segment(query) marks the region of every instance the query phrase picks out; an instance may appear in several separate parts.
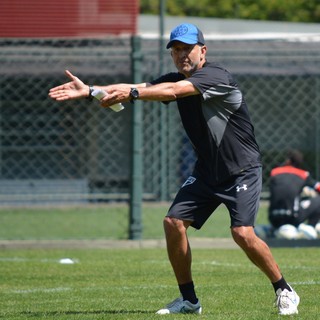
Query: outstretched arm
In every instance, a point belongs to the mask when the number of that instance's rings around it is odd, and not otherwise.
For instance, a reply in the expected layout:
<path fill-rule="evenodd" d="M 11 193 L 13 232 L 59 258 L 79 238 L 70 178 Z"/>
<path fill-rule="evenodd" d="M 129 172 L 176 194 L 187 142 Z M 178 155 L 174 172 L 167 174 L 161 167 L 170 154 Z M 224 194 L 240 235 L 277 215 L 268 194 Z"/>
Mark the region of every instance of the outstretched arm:
<path fill-rule="evenodd" d="M 149 101 L 173 101 L 179 98 L 188 96 L 193 95 L 198 95 L 199 93 L 198 89 L 194 87 L 192 83 L 186 80 L 182 80 L 177 82 L 166 82 L 158 84 L 152 85 L 149 83 L 144 83 L 136 85 L 132 84 L 118 84 L 112 85 L 105 87 L 100 87 L 108 92 L 108 95 L 101 100 L 101 106 L 108 107 L 116 103 L 120 103 L 130 101 L 130 88 L 133 87 L 137 88 L 139 92 L 139 99 Z"/>
<path fill-rule="evenodd" d="M 194 87 L 192 83 L 186 80 L 182 80 L 177 82 L 168 82 L 152 85 L 150 83 L 130 84 L 125 84 L 123 83 L 104 86 L 94 86 L 94 88 L 99 88 L 107 92 L 107 95 L 101 99 L 101 107 L 109 107 L 115 104 L 130 101 L 131 99 L 130 94 L 130 90 L 133 86 L 138 89 L 140 93 L 139 99 L 153 101 L 171 101 L 186 96 L 199 94 L 199 91 Z M 49 92 L 49 96 L 57 101 L 61 101 L 84 98 L 88 97 L 90 94 L 89 86 L 84 83 L 77 77 L 73 75 L 70 71 L 66 70 L 65 73 L 71 81 L 53 88 Z"/>
<path fill-rule="evenodd" d="M 72 74 L 69 70 L 65 70 L 65 74 L 71 81 L 61 85 L 54 87 L 49 90 L 49 96 L 53 99 L 58 101 L 62 101 L 76 99 L 85 98 L 89 97 L 90 93 L 89 85 L 87 85 L 81 80 L 77 77 Z M 116 102 L 123 102 L 131 100 L 129 96 L 131 86 L 139 88 L 147 86 L 146 82 L 140 84 L 122 84 L 103 86 L 94 86 L 94 88 L 99 88 L 106 91 L 108 94 L 108 98 L 109 104 L 105 104 L 104 106 L 108 106 L 113 104 L 112 100 Z M 110 92 L 116 93 L 112 96 L 110 96 Z M 118 88 L 115 90 L 112 88 Z M 111 99 L 111 104 L 109 103 Z"/>

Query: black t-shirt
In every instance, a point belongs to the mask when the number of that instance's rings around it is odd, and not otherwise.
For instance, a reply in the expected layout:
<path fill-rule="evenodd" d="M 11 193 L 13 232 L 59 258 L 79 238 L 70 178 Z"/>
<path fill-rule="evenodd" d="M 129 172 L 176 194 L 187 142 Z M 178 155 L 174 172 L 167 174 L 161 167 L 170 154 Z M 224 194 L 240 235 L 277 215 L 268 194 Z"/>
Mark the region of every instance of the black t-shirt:
<path fill-rule="evenodd" d="M 179 73 L 169 73 L 151 82 L 153 84 L 165 82 L 176 82 L 182 80 L 190 81 L 199 91 L 201 95 L 195 95 L 177 99 L 177 103 L 184 128 L 198 157 L 195 167 L 194 175 L 199 175 L 210 184 L 217 184 L 226 180 L 231 176 L 253 167 L 261 166 L 261 159 L 259 149 L 254 134 L 254 129 L 252 125 L 246 104 L 237 84 L 233 79 L 230 73 L 222 67 L 214 63 L 206 63 L 202 68 L 193 73 L 191 77 L 187 78 L 183 75 Z"/>

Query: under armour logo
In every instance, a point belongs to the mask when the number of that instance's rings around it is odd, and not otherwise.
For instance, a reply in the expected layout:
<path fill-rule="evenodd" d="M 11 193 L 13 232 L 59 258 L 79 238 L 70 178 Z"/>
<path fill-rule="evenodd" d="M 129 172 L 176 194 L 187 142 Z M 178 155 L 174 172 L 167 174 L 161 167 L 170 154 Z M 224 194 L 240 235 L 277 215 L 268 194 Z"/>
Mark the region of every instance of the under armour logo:
<path fill-rule="evenodd" d="M 236 191 L 239 192 L 241 191 L 239 190 L 244 190 L 244 191 L 248 189 L 247 186 L 247 184 L 243 184 L 242 187 L 238 186 L 236 187 Z"/>
<path fill-rule="evenodd" d="M 187 185 L 189 185 L 195 182 L 196 180 L 196 178 L 191 176 L 189 176 L 182 186 L 181 188 Z"/>

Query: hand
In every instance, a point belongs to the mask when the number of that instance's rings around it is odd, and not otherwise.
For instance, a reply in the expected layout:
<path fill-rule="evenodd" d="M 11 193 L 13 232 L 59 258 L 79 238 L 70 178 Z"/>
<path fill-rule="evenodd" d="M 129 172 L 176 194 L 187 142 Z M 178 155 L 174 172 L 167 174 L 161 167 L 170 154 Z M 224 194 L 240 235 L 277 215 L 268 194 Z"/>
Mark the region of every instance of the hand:
<path fill-rule="evenodd" d="M 58 101 L 62 101 L 81 98 L 88 97 L 89 93 L 89 86 L 84 84 L 79 78 L 73 75 L 70 71 L 66 70 L 65 73 L 67 77 L 72 81 L 56 87 L 50 89 L 49 93 L 49 97 L 53 99 Z"/>
<path fill-rule="evenodd" d="M 117 84 L 115 85 L 111 85 L 104 87 L 104 89 L 107 93 L 107 95 L 103 97 L 100 101 L 100 105 L 103 107 L 109 107 L 118 103 L 121 103 L 130 101 L 130 88 L 131 86 L 127 84 Z"/>

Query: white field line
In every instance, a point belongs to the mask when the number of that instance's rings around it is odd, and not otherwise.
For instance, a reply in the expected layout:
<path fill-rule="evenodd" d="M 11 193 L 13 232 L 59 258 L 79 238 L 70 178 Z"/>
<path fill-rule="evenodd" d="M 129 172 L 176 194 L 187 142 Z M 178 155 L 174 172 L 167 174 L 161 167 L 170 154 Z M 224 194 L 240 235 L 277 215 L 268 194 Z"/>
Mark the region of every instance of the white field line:
<path fill-rule="evenodd" d="M 12 290 L 8 290 L 12 293 L 21 294 L 46 293 L 52 293 L 59 292 L 74 291 L 75 289 L 68 287 L 58 287 L 56 288 L 38 288 L 30 289 Z M 119 287 L 119 286 L 108 287 L 109 291 L 111 289 L 114 291 L 120 290 L 121 291 L 126 290 L 130 291 L 134 289 L 134 288 L 147 290 L 154 289 L 154 285 L 147 286 L 149 285 L 140 285 L 138 286 L 123 286 Z M 309 286 L 320 285 L 320 281 L 310 280 L 308 281 L 294 282 L 290 282 L 290 284 L 295 286 L 298 285 Z M 104 287 L 84 287 L 80 289 L 78 288 L 75 290 L 79 291 L 104 291 L 107 289 Z M 171 289 L 177 287 L 174 285 L 157 285 L 157 289 L 162 288 L 162 289 L 166 289 L 170 288 Z"/>
<path fill-rule="evenodd" d="M 310 281 L 294 282 L 290 282 L 290 284 L 295 285 L 320 285 L 320 281 L 318 281 L 310 280 Z"/>
<path fill-rule="evenodd" d="M 243 264 L 237 263 L 225 263 L 217 261 L 201 261 L 199 262 L 195 261 L 194 260 L 193 265 L 209 265 L 225 267 L 236 268 L 242 267 L 249 268 L 249 267 L 256 268 L 255 266 L 248 261 L 248 264 L 247 262 L 241 263 Z M 281 265 L 281 269 L 285 269 L 283 270 L 290 269 L 309 270 L 320 270 L 320 265 L 318 266 L 311 266 L 303 265 L 305 266 L 297 265 Z"/>
<path fill-rule="evenodd" d="M 59 263 L 62 258 L 58 259 L 50 259 L 46 258 L 40 259 L 32 258 L 10 257 L 0 257 L 0 262 L 32 262 L 55 263 Z M 196 265 L 209 265 L 225 267 L 231 267 L 229 268 L 236 267 L 234 268 L 242 267 L 246 267 L 250 266 L 255 268 L 254 266 L 246 263 L 238 264 L 240 263 L 225 263 L 213 260 L 211 261 L 195 261 L 191 264 Z M 290 269 L 311 270 L 319 270 L 320 266 L 296 265 L 281 265 L 281 269 Z M 161 263 L 162 264 L 169 264 L 169 260 L 148 260 L 143 263 L 157 264 Z M 75 263 L 79 263 L 79 259 L 69 258 Z"/>
<path fill-rule="evenodd" d="M 15 290 L 11 290 L 11 292 L 21 294 L 40 293 L 49 293 L 58 292 L 69 291 L 73 289 L 66 287 L 67 288 L 61 287 L 57 287 L 59 288 L 41 288 L 27 289 Z"/>
<path fill-rule="evenodd" d="M 213 260 L 211 261 L 196 261 L 196 260 L 192 262 L 193 266 L 196 265 L 209 265 L 223 267 L 233 268 L 237 268 L 242 267 L 247 268 L 249 267 L 256 268 L 255 266 L 250 264 L 250 262 L 246 263 L 247 262 L 241 263 L 225 263 Z M 0 257 L 0 262 L 32 262 L 55 263 L 59 263 L 61 259 L 52 259 L 44 258 L 44 259 L 12 257 Z M 320 266 L 294 265 L 281 265 L 281 268 L 285 270 L 287 269 L 296 270 L 294 269 L 305 270 L 320 270 Z M 147 260 L 142 263 L 159 264 L 169 264 L 169 260 Z M 78 259 L 72 259 L 75 263 L 79 263 Z"/>
<path fill-rule="evenodd" d="M 61 259 L 69 259 L 67 258 L 51 259 L 45 258 L 41 259 L 31 258 L 10 257 L 0 257 L 0 262 L 34 262 L 53 263 L 59 263 Z M 78 263 L 80 261 L 76 259 L 70 259 L 72 260 L 76 263 Z"/>
<path fill-rule="evenodd" d="M 1 257 L 0 260 L 0 262 L 56 262 L 59 260 L 52 259 L 43 258 L 45 259 L 28 258 L 12 257 L 11 257 Z"/>
<path fill-rule="evenodd" d="M 58 292 L 75 291 L 79 292 L 80 291 L 101 291 L 105 292 L 106 291 L 106 287 L 98 287 L 94 286 L 96 287 L 92 287 L 72 288 L 68 287 L 46 288 L 42 288 L 24 289 L 20 289 L 8 290 L 7 292 L 18 294 L 23 294 L 44 293 L 53 293 Z M 168 289 L 168 288 L 172 289 L 177 287 L 174 285 L 156 285 L 158 286 L 150 285 L 139 285 L 135 286 L 108 286 L 108 291 L 112 290 L 113 292 L 116 291 L 127 291 L 125 290 L 131 291 L 135 289 L 135 288 L 140 290 L 142 289 L 149 290 L 153 290 L 151 289 L 157 290 L 160 288 Z"/>

